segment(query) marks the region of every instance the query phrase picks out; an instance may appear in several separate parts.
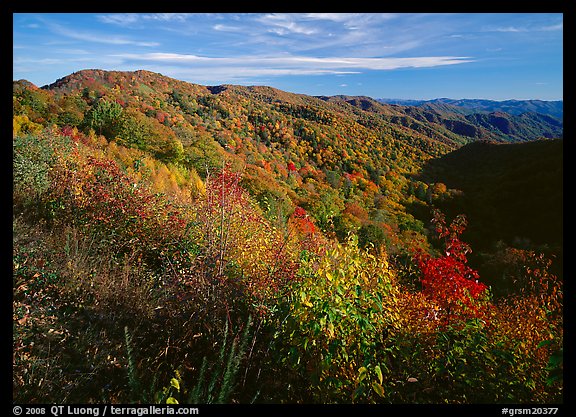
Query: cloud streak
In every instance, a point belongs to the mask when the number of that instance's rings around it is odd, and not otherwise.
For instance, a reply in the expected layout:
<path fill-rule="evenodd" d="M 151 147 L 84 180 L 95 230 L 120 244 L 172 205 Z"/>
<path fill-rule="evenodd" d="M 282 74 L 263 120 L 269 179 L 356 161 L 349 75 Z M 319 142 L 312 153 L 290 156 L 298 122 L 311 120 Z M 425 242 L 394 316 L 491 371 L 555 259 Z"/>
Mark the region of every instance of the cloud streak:
<path fill-rule="evenodd" d="M 108 14 L 98 15 L 97 18 L 102 23 L 112 24 L 124 27 L 128 27 L 138 23 L 155 21 L 162 22 L 185 22 L 190 16 L 190 14 L 184 13 L 154 13 L 150 14 L 132 13 L 128 13 L 124 14 Z"/>
<path fill-rule="evenodd" d="M 149 47 L 159 46 L 160 42 L 150 41 L 140 41 L 121 36 L 116 36 L 102 33 L 72 30 L 58 24 L 50 23 L 49 28 L 55 33 L 64 37 L 85 42 L 113 45 L 127 45 Z"/>
<path fill-rule="evenodd" d="M 301 35 L 312 35 L 318 33 L 318 29 L 308 24 L 301 23 L 295 18 L 293 14 L 266 14 L 256 19 L 256 20 L 266 26 L 268 31 L 280 35 L 300 34 Z"/>
<path fill-rule="evenodd" d="M 468 63 L 475 60 L 470 57 L 445 56 L 399 57 L 371 58 L 347 57 L 315 57 L 296 55 L 258 56 L 218 57 L 211 57 L 188 54 L 166 53 L 159 52 L 155 53 L 132 54 L 134 53 L 115 54 L 111 56 L 122 60 L 126 63 L 144 65 L 159 64 L 184 68 L 188 74 L 197 76 L 204 80 L 208 78 L 230 80 L 237 80 L 245 78 L 268 76 L 348 74 L 355 74 L 367 71 L 384 71 L 405 68 L 427 68 Z"/>
<path fill-rule="evenodd" d="M 490 27 L 484 30 L 490 32 L 508 32 L 513 33 L 526 32 L 524 33 L 533 32 L 544 32 L 563 31 L 563 22 L 559 22 L 559 23 L 547 25 L 539 26 L 508 26 Z"/>

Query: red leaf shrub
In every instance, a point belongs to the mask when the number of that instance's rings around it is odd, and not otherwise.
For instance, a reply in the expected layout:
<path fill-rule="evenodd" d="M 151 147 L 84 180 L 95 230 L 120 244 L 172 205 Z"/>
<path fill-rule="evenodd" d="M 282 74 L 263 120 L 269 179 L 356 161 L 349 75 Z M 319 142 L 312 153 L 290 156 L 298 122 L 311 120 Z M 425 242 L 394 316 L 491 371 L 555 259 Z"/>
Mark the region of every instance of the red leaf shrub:
<path fill-rule="evenodd" d="M 487 293 L 488 287 L 480 281 L 478 272 L 468 266 L 466 255 L 471 252 L 470 247 L 459 239 L 466 226 L 466 218 L 460 214 L 448 227 L 441 212 L 435 211 L 433 221 L 438 236 L 444 240 L 444 255 L 436 258 L 422 252 L 418 252 L 415 257 L 421 273 L 422 292 L 433 301 L 437 306 L 434 316 L 443 324 L 450 324 L 456 321 L 471 318 L 483 318 L 483 306 L 480 302 Z"/>

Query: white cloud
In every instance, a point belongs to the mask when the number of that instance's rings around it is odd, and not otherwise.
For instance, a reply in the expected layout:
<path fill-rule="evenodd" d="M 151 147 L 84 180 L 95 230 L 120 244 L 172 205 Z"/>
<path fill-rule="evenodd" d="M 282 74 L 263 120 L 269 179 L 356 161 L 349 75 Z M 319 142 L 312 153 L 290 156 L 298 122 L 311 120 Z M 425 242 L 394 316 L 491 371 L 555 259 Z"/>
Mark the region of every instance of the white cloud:
<path fill-rule="evenodd" d="M 304 24 L 298 22 L 298 15 L 286 13 L 277 13 L 273 14 L 268 14 L 258 17 L 256 20 L 268 27 L 267 31 L 281 35 L 296 34 L 311 35 L 317 33 L 317 29 L 312 26 Z"/>
<path fill-rule="evenodd" d="M 146 14 L 142 16 L 144 20 L 156 20 L 165 22 L 172 21 L 184 22 L 189 18 L 190 14 L 186 13 L 155 13 L 153 14 Z"/>
<path fill-rule="evenodd" d="M 157 42 L 139 41 L 124 37 L 92 32 L 72 30 L 56 24 L 50 24 L 49 26 L 52 31 L 58 34 L 72 39 L 89 42 L 116 45 L 128 45 L 149 47 L 161 45 Z"/>
<path fill-rule="evenodd" d="M 238 26 L 234 26 L 223 24 L 216 24 L 212 26 L 213 31 L 214 30 L 224 32 L 239 32 L 243 30 L 242 27 Z"/>
<path fill-rule="evenodd" d="M 114 58 L 120 60 L 125 64 L 145 66 L 156 65 L 169 66 L 171 72 L 185 73 L 190 77 L 197 80 L 218 80 L 222 82 L 235 81 L 249 78 L 294 75 L 328 75 L 355 74 L 370 70 L 378 70 L 383 71 L 404 68 L 427 68 L 440 66 L 461 64 L 474 61 L 469 57 L 437 56 L 424 57 L 394 58 L 317 57 L 286 55 L 266 56 L 209 57 L 190 54 L 162 53 L 147 53 L 141 54 L 126 53 L 110 55 Z M 173 70 L 179 68 L 178 72 Z M 166 74 L 170 73 L 164 70 Z"/>
<path fill-rule="evenodd" d="M 336 22 L 345 22 L 351 19 L 352 14 L 346 13 L 307 13 L 302 16 L 309 19 L 328 20 Z M 356 13 L 352 15 L 357 15 Z"/>
<path fill-rule="evenodd" d="M 110 24 L 114 24 L 122 26 L 127 26 L 135 23 L 140 20 L 140 15 L 133 13 L 127 14 L 118 14 L 98 15 L 97 18 L 100 22 Z"/>
<path fill-rule="evenodd" d="M 560 23 L 552 25 L 546 26 L 541 27 L 540 30 L 543 31 L 552 31 L 563 30 L 563 22 L 560 22 Z"/>
<path fill-rule="evenodd" d="M 512 26 L 507 26 L 505 27 L 497 27 L 489 29 L 488 30 L 488 31 L 501 32 L 524 32 L 528 30 L 525 28 L 520 28 Z"/>
<path fill-rule="evenodd" d="M 174 22 L 185 22 L 190 16 L 190 14 L 184 13 L 126 13 L 122 14 L 108 14 L 98 15 L 97 18 L 101 23 L 113 24 L 121 26 L 128 26 L 147 21 Z"/>
<path fill-rule="evenodd" d="M 301 15 L 301 18 L 307 20 L 325 20 L 343 24 L 348 27 L 352 27 L 355 29 L 369 25 L 377 25 L 396 18 L 400 15 L 393 13 L 306 13 Z"/>
<path fill-rule="evenodd" d="M 383 58 L 341 57 L 315 57 L 288 55 L 266 56 L 211 57 L 190 54 L 162 53 L 152 53 L 135 54 L 129 53 L 112 55 L 118 57 L 133 60 L 179 63 L 188 63 L 218 65 L 241 65 L 258 67 L 309 68 L 318 70 L 353 69 L 387 70 L 410 67 L 430 67 L 465 63 L 474 61 L 469 57 L 442 56 L 418 57 L 387 57 Z"/>
<path fill-rule="evenodd" d="M 563 30 L 563 22 L 556 23 L 558 24 L 542 25 L 511 26 L 491 27 L 487 28 L 486 31 L 501 32 L 510 32 L 514 33 L 523 32 L 540 32 L 559 31 Z"/>

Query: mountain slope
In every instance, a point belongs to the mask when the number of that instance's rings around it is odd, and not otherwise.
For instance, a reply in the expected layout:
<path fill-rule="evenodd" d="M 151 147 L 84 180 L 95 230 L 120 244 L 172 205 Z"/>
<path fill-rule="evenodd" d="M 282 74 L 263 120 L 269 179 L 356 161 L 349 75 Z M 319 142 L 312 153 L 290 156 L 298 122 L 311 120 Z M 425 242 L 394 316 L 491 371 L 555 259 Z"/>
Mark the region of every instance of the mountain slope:
<path fill-rule="evenodd" d="M 451 211 L 466 212 L 471 220 L 468 236 L 478 248 L 486 248 L 500 239 L 512 244 L 527 239 L 535 243 L 561 247 L 563 232 L 562 224 L 563 208 L 563 140 L 546 140 L 518 144 L 501 144 L 486 142 L 476 142 L 465 146 L 440 158 L 428 162 L 424 167 L 421 178 L 428 182 L 442 182 L 448 187 L 464 191 L 455 201 L 445 203 L 445 207 Z"/>
<path fill-rule="evenodd" d="M 264 86 L 247 87 L 234 85 L 206 86 L 181 81 L 148 71 L 123 72 L 119 71 L 84 70 L 69 75 L 40 89 L 24 80 L 13 82 L 15 129 L 23 133 L 54 124 L 63 128 L 75 128 L 102 136 L 108 141 L 147 153 L 165 163 L 180 166 L 205 178 L 208 173 L 229 163 L 235 171 L 243 171 L 243 183 L 269 216 L 280 222 L 291 214 L 297 206 L 306 210 L 324 232 L 343 238 L 351 231 L 356 232 L 363 228 L 376 227 L 386 231 L 388 241 L 409 243 L 413 240 L 409 233 L 423 233 L 423 223 L 407 212 L 406 207 L 415 200 L 425 207 L 431 202 L 427 184 L 415 177 L 426 162 L 455 150 L 470 142 L 485 139 L 501 142 L 523 141 L 562 134 L 562 123 L 547 116 L 528 114 L 514 116 L 503 113 L 482 113 L 462 114 L 446 103 L 440 111 L 418 107 L 383 104 L 371 98 L 346 96 L 316 97 L 291 93 Z"/>

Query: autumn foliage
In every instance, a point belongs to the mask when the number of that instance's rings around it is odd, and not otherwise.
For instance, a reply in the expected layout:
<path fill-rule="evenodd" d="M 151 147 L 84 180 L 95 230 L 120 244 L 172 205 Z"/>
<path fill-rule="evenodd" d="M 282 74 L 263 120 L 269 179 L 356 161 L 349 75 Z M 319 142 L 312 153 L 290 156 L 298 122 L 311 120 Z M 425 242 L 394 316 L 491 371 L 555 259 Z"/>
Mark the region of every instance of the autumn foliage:
<path fill-rule="evenodd" d="M 563 284 L 554 255 L 562 251 L 521 241 L 497 243 L 492 250 L 480 249 L 467 237 L 475 219 L 456 205 L 430 212 L 459 194 L 443 182 L 427 183 L 417 174 L 424 162 L 456 148 L 457 138 L 438 125 L 428 128 L 394 108 L 373 106 L 369 113 L 341 99 L 322 99 L 290 94 L 263 87 L 207 87 L 185 83 L 145 71 L 130 73 L 93 70 L 76 73 L 44 90 L 17 81 L 14 85 L 13 158 L 13 394 L 16 403 L 145 403 L 170 401 L 252 403 L 560 403 L 563 399 Z"/>
<path fill-rule="evenodd" d="M 459 239 L 466 226 L 466 220 L 463 216 L 459 216 L 447 227 L 444 216 L 436 210 L 433 220 L 435 231 L 443 242 L 444 250 L 443 255 L 435 258 L 430 255 L 421 252 L 417 254 L 416 260 L 421 272 L 421 281 L 423 294 L 430 298 L 436 306 L 433 313 L 440 323 L 447 324 L 459 319 L 476 318 L 482 317 L 482 311 L 484 307 L 480 303 L 487 298 L 488 287 L 480 281 L 479 273 L 467 265 L 467 256 L 471 251 L 470 247 Z"/>

